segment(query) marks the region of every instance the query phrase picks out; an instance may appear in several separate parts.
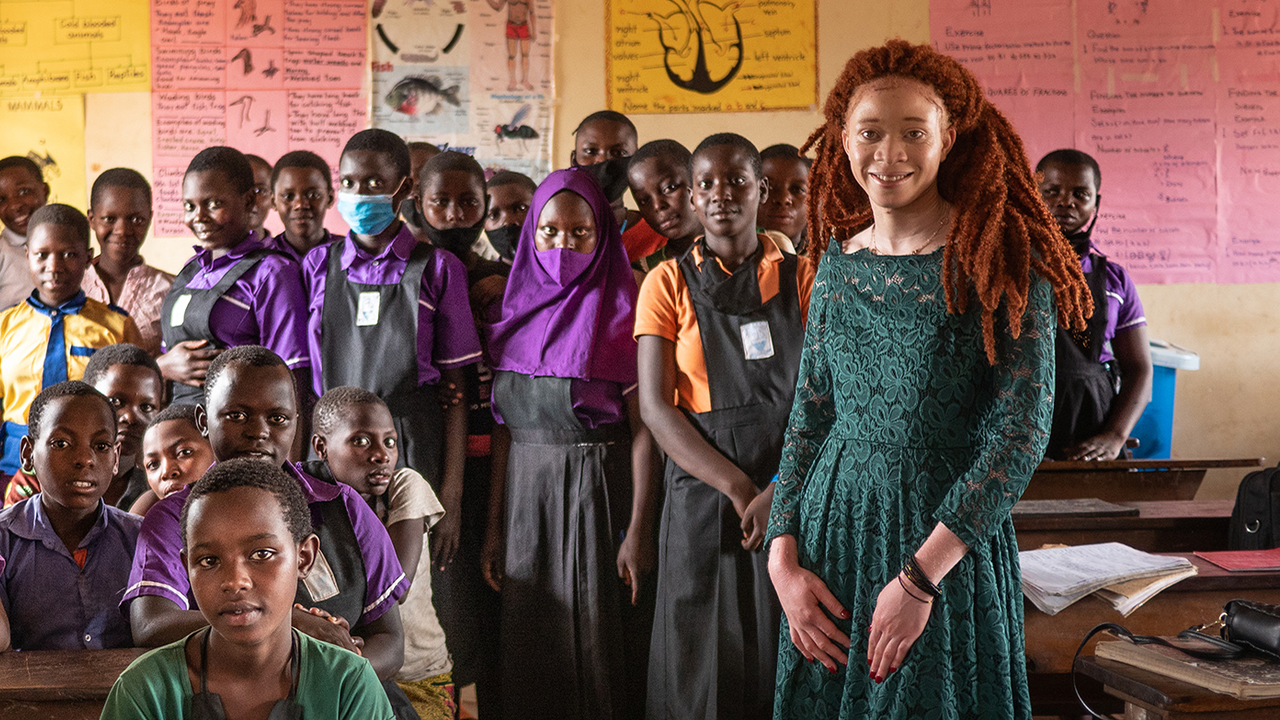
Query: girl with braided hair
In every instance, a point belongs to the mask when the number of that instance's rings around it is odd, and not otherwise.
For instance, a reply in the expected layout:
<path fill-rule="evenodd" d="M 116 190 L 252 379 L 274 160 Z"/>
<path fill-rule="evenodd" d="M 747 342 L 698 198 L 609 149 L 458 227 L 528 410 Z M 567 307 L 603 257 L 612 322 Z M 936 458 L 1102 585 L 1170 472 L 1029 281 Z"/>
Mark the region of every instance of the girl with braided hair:
<path fill-rule="evenodd" d="M 1010 512 L 1044 453 L 1053 410 L 1055 320 L 1079 329 L 1092 308 L 1077 260 L 1039 196 L 1021 141 L 966 69 L 930 48 L 895 40 L 852 57 L 825 104 L 825 121 L 804 146 L 817 148 L 810 181 L 809 226 L 815 239 L 831 238 L 828 249 L 815 242 L 810 252 L 820 258 L 798 381 L 767 533 L 770 573 L 784 611 L 774 718 L 1029 718 L 1017 549 Z"/>

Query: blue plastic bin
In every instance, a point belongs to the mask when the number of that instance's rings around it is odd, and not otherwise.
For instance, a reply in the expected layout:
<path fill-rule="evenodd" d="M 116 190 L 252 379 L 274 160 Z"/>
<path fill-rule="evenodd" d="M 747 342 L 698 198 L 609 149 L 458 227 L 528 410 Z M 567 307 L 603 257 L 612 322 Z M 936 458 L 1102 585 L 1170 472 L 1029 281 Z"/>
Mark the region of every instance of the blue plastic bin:
<path fill-rule="evenodd" d="M 1176 378 L 1178 370 L 1198 370 L 1200 365 L 1199 357 L 1196 353 L 1164 341 L 1150 340 L 1150 346 L 1153 365 L 1152 398 L 1130 435 L 1139 439 L 1141 445 L 1133 451 L 1133 457 L 1140 459 L 1166 459 L 1171 457 L 1171 447 L 1175 402 Z"/>

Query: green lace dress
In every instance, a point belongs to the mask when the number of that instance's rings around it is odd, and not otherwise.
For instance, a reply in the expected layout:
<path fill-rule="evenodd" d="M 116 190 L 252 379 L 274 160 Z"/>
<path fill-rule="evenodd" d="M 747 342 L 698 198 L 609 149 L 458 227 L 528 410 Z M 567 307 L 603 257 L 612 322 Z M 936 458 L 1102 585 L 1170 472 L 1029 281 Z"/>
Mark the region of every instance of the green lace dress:
<path fill-rule="evenodd" d="M 1044 453 L 1051 422 L 1056 318 L 1049 283 L 1034 277 L 1020 337 L 1001 341 L 999 365 L 987 363 L 976 300 L 965 315 L 948 315 L 941 283 L 942 251 L 922 256 L 877 256 L 864 250 L 846 256 L 835 242 L 822 259 L 815 282 L 803 357 L 768 529 L 768 540 L 786 533 L 797 538 L 800 565 L 819 575 L 852 615 L 852 621 L 835 621 L 852 639 L 850 666 L 831 675 L 820 663 L 807 663 L 790 641 L 786 619 L 782 623 L 774 720 L 837 718 L 896 718 L 900 719 L 1031 718 L 1024 658 L 1023 610 L 1016 542 L 1010 512 Z M 898 574 L 906 555 L 918 549 L 939 521 L 970 546 L 969 552 L 941 583 L 942 591 L 924 631 L 897 671 L 879 686 L 867 676 L 867 630 L 879 591 Z M 1009 327 L 1001 316 L 997 330 Z"/>

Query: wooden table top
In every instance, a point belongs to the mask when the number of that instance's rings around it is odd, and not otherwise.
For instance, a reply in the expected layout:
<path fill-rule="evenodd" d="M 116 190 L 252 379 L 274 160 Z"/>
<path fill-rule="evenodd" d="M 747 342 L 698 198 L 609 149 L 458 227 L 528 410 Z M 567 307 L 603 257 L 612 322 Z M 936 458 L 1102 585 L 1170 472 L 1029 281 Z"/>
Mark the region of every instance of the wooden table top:
<path fill-rule="evenodd" d="M 1036 473 L 1079 472 L 1140 471 L 1165 470 L 1188 470 L 1257 467 L 1261 467 L 1266 458 L 1229 458 L 1227 459 L 1153 459 L 1094 461 L 1043 461 L 1037 468 Z"/>
<path fill-rule="evenodd" d="M 131 662 L 149 650 L 144 648 L 130 649 L 63 651 L 24 651 L 0 653 L 0 701 L 46 702 L 72 700 L 104 700 L 115 680 Z"/>
<path fill-rule="evenodd" d="M 1013 517 L 1015 528 L 1019 532 L 1027 530 L 1080 529 L 1117 529 L 1135 527 L 1175 527 L 1188 520 L 1203 519 L 1229 519 L 1234 506 L 1234 500 L 1158 500 L 1154 501 L 1118 501 L 1116 505 L 1134 508 L 1138 511 L 1136 515 L 1118 516 L 1091 516 L 1067 514 L 1051 515 L 1019 516 L 1015 511 Z"/>
<path fill-rule="evenodd" d="M 1213 717 L 1280 717 L 1280 698 L 1244 701 L 1115 661 L 1088 656 L 1076 660 L 1076 668 L 1081 674 L 1099 681 L 1116 695 L 1129 702 L 1134 702 L 1169 713 L 1186 714 L 1211 713 L 1233 713 L 1229 715 L 1217 715 Z"/>

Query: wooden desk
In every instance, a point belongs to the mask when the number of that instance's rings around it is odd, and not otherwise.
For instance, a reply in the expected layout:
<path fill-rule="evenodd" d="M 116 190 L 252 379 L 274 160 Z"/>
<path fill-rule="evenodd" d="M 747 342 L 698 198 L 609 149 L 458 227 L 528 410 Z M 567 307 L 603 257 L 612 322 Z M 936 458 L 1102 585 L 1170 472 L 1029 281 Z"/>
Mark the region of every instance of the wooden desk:
<path fill-rule="evenodd" d="M 1108 694 L 1118 698 L 1125 703 L 1125 720 L 1212 720 L 1222 719 L 1241 720 L 1273 720 L 1280 716 L 1280 698 L 1264 700 L 1243 701 L 1117 662 L 1093 657 L 1081 657 L 1075 664 L 1080 674 L 1100 682 Z"/>
<path fill-rule="evenodd" d="M 1023 495 L 1023 499 L 1097 498 L 1112 502 L 1166 500 L 1193 500 L 1208 469 L 1262 467 L 1263 458 L 1240 459 L 1196 460 L 1046 461 L 1041 463 Z"/>
<path fill-rule="evenodd" d="M 1246 573 L 1230 573 L 1195 556 L 1184 553 L 1169 553 L 1186 557 L 1197 566 L 1199 575 L 1182 581 L 1157 595 L 1125 619 L 1108 604 L 1089 596 L 1053 616 L 1045 615 L 1024 598 L 1027 669 L 1032 673 L 1033 703 L 1037 714 L 1058 714 L 1075 705 L 1067 679 L 1076 648 L 1090 629 L 1102 622 L 1117 622 L 1137 634 L 1172 636 L 1190 626 L 1216 619 L 1228 601 L 1241 597 L 1280 605 L 1280 572 Z M 1083 654 L 1092 654 L 1092 647 L 1103 635 L 1091 641 Z"/>
<path fill-rule="evenodd" d="M 1138 508 L 1138 515 L 1122 517 L 1086 517 L 1067 515 L 1044 517 L 1013 517 L 1020 551 L 1035 549 L 1049 543 L 1080 545 L 1104 542 L 1120 542 L 1147 552 L 1182 552 L 1226 550 L 1229 520 L 1234 503 L 1230 500 L 1216 501 L 1157 501 L 1121 502 L 1116 504 Z"/>
<path fill-rule="evenodd" d="M 109 650 L 0 652 L 0 720 L 97 720 L 107 695 L 114 681 L 133 660 L 145 653 L 147 649 L 119 649 Z"/>

